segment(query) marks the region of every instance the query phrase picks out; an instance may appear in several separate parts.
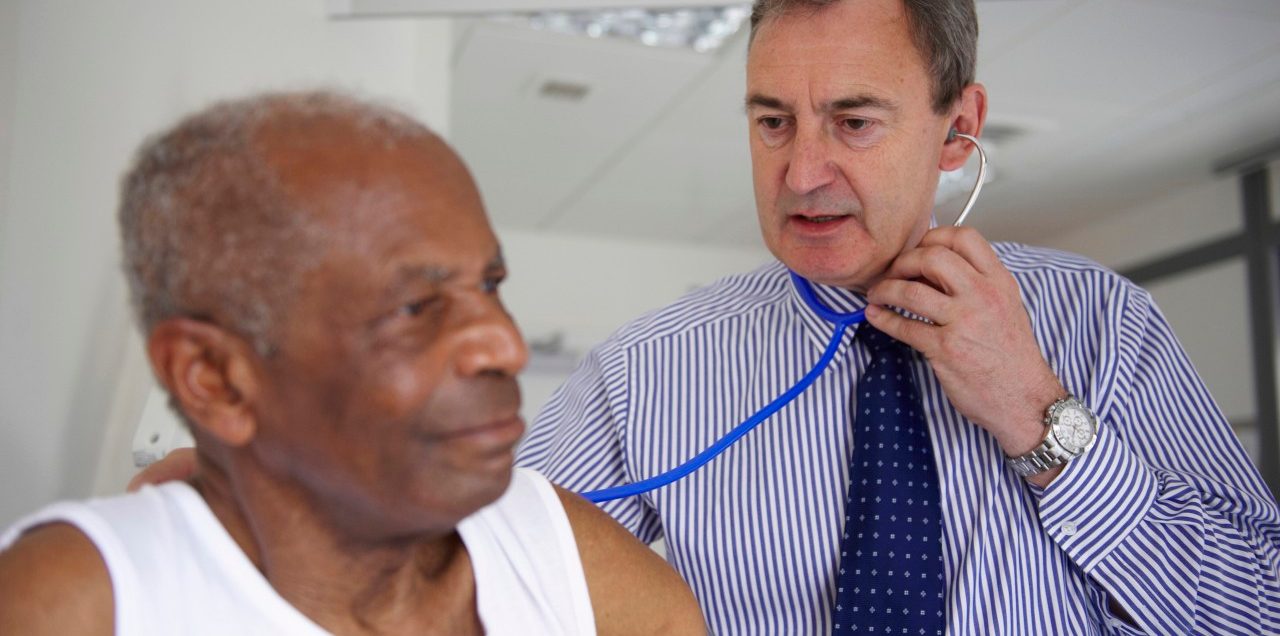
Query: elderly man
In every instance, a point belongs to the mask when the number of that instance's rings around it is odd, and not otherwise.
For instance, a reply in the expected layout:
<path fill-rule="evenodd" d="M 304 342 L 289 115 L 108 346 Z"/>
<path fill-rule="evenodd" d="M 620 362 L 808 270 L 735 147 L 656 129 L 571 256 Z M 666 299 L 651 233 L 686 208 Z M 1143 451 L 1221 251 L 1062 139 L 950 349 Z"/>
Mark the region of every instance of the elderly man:
<path fill-rule="evenodd" d="M 867 322 L 840 343 L 833 366 L 804 394 L 706 468 L 664 489 L 604 506 L 644 541 L 664 536 L 671 561 L 689 581 L 716 633 L 1033 634 L 1280 634 L 1280 517 L 1277 506 L 1147 293 L 1109 271 L 1075 256 L 1013 244 L 990 245 L 976 231 L 931 227 L 931 206 L 939 171 L 961 167 L 972 148 L 950 131 L 979 136 L 986 113 L 986 91 L 974 82 L 977 24 L 972 0 L 758 0 L 752 15 L 746 102 L 758 217 L 765 242 L 779 262 L 711 285 L 623 328 L 591 353 L 538 417 L 517 460 L 580 492 L 650 478 L 693 456 L 789 387 L 817 360 L 833 328 L 792 288 L 788 268 L 812 281 L 819 299 L 840 312 L 866 307 Z"/>
<path fill-rule="evenodd" d="M 0 634 L 125 633 L 661 634 L 702 632 L 702 618 L 687 587 L 665 563 L 596 508 L 526 469 L 513 470 L 514 446 L 523 432 L 515 374 L 526 361 L 526 349 L 496 293 L 506 268 L 471 179 L 459 159 L 438 137 L 403 115 L 330 94 L 287 94 L 226 103 L 194 115 L 143 147 L 125 185 L 120 218 L 130 285 L 154 372 L 188 422 L 197 443 L 198 470 L 190 482 L 173 482 L 119 498 L 56 505 L 20 522 L 0 542 Z"/>

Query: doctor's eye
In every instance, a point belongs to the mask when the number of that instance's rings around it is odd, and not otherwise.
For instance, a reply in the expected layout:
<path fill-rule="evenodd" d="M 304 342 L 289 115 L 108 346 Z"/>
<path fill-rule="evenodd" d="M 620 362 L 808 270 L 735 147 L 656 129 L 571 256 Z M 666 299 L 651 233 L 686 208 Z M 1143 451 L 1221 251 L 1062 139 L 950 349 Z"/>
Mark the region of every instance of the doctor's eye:
<path fill-rule="evenodd" d="M 848 118 L 840 120 L 840 125 L 845 129 L 852 132 L 859 132 L 864 131 L 872 126 L 874 122 L 872 120 L 860 118 Z"/>
<path fill-rule="evenodd" d="M 783 127 L 786 122 L 784 118 L 775 116 L 767 116 L 759 118 L 757 121 L 760 125 L 766 129 L 771 130 L 777 130 Z"/>

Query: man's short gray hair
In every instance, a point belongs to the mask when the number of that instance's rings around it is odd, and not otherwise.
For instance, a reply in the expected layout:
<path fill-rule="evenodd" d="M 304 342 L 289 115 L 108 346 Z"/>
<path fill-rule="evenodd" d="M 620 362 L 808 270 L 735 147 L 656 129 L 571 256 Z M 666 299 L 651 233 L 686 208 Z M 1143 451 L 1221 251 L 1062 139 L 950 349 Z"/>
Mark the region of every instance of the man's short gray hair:
<path fill-rule="evenodd" d="M 909 24 L 913 43 L 927 64 L 932 82 L 932 107 L 936 113 L 943 114 L 959 99 L 964 88 L 975 82 L 978 29 L 976 11 L 973 0 L 902 0 Z M 762 21 L 796 10 L 818 10 L 843 0 L 756 0 L 752 10 L 750 39 L 752 42 Z"/>
<path fill-rule="evenodd" d="M 261 133 L 267 129 L 304 133 L 323 125 L 346 124 L 386 145 L 435 135 L 405 114 L 334 92 L 316 92 L 272 93 L 219 103 L 188 117 L 144 143 L 123 180 L 119 220 L 124 253 L 124 266 L 135 314 L 145 337 L 159 322 L 180 316 L 212 321 L 250 340 L 261 354 L 270 354 L 279 316 L 288 306 L 300 278 L 316 264 L 326 235 L 313 216 L 283 192 L 266 158 Z"/>

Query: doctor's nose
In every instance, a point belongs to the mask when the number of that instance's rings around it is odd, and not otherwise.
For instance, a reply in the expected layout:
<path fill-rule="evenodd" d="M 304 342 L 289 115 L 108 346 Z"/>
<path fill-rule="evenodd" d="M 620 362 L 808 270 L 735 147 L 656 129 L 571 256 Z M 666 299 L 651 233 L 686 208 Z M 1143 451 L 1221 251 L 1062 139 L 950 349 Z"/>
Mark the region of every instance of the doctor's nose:
<path fill-rule="evenodd" d="M 791 152 L 786 170 L 785 181 L 787 187 L 796 194 L 805 195 L 832 183 L 836 179 L 837 169 L 832 159 L 832 153 L 829 147 L 830 141 L 816 131 L 805 134 L 798 134 L 791 143 Z"/>

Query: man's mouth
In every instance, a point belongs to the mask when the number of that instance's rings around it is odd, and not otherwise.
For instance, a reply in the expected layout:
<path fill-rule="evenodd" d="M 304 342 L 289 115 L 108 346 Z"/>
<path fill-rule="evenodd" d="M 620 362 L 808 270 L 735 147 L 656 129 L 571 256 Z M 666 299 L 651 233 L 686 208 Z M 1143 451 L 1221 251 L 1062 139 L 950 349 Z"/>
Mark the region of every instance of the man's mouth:
<path fill-rule="evenodd" d="M 814 214 L 801 213 L 788 215 L 789 223 L 793 230 L 808 234 L 820 234 L 825 235 L 843 226 L 854 217 L 850 214 Z"/>
<path fill-rule="evenodd" d="M 476 438 L 487 439 L 491 438 L 500 439 L 514 435 L 518 439 L 523 432 L 525 424 L 522 418 L 517 415 L 506 417 L 500 417 L 488 422 L 474 424 L 442 432 L 437 434 L 437 439 L 455 439 Z"/>

